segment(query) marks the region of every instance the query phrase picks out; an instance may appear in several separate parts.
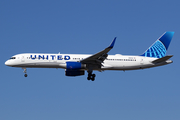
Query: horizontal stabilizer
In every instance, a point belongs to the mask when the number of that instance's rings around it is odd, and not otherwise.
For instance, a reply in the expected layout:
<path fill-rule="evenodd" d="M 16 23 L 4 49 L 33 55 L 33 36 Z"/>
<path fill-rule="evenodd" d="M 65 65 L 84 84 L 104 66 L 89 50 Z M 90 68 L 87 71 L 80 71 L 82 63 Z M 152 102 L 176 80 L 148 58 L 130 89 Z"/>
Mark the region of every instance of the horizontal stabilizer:
<path fill-rule="evenodd" d="M 157 59 L 151 62 L 154 63 L 159 63 L 164 62 L 174 56 L 172 55 L 167 55 L 167 56 Z"/>

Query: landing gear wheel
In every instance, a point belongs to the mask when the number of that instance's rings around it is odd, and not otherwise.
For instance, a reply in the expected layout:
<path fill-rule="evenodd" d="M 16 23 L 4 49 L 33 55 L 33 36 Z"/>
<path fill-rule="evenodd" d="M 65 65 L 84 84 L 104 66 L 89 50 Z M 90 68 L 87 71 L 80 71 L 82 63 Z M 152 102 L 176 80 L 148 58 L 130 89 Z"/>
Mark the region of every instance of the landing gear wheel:
<path fill-rule="evenodd" d="M 92 78 L 88 76 L 87 79 L 88 80 L 90 80 Z"/>
<path fill-rule="evenodd" d="M 25 77 L 29 76 L 26 74 L 27 72 L 26 68 L 21 68 L 25 70 L 23 72 L 25 73 L 24 76 Z"/>
<path fill-rule="evenodd" d="M 87 80 L 91 80 L 94 81 L 95 80 L 95 76 L 97 75 L 93 74 L 92 73 L 92 72 L 88 74 Z"/>
<path fill-rule="evenodd" d="M 25 74 L 23 75 L 26 77 L 29 75 Z"/>

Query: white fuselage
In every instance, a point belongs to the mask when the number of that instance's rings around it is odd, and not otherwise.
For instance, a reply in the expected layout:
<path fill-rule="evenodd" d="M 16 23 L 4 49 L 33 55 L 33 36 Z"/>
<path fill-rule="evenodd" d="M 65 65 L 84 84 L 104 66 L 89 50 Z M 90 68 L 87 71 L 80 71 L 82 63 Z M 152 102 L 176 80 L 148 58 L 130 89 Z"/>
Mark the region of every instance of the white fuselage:
<path fill-rule="evenodd" d="M 20 67 L 24 69 L 25 77 L 27 77 L 27 73 L 26 68 L 60 68 L 65 69 L 65 75 L 68 76 L 77 76 L 84 75 L 86 70 L 88 72 L 88 76 L 87 79 L 90 80 L 95 81 L 95 76 L 97 75 L 93 74 L 93 70 L 103 71 L 104 70 L 133 70 L 149 68 L 168 64 L 173 62 L 169 59 L 174 55 L 169 55 L 165 56 L 170 43 L 173 36 L 174 32 L 165 32 L 162 36 L 153 43 L 142 55 L 138 56 L 132 56 L 116 54 L 117 55 L 108 55 L 108 53 L 114 46 L 116 40 L 116 36 L 113 40 L 110 45 L 103 50 L 95 54 L 90 55 L 86 54 L 52 54 L 32 53 L 18 54 L 12 57 L 8 60 L 5 63 L 5 65 L 13 67 Z"/>
<path fill-rule="evenodd" d="M 6 65 L 9 66 L 15 67 L 30 68 L 61 68 L 66 69 L 66 62 L 70 61 L 75 62 L 79 62 L 84 59 L 92 55 L 82 54 L 50 54 L 32 53 L 27 53 L 25 54 L 18 54 L 14 56 L 10 59 L 5 62 Z M 128 56 L 117 54 L 115 55 L 108 55 L 108 56 L 104 61 L 100 69 L 99 68 L 95 68 L 92 70 L 100 70 L 98 71 L 105 70 L 132 70 L 141 69 L 159 66 L 171 63 L 173 62 L 170 60 L 168 60 L 162 63 L 157 64 L 153 64 L 152 61 L 156 60 L 157 58 L 146 57 L 140 56 Z M 86 69 L 86 68 L 87 67 L 83 68 Z"/>

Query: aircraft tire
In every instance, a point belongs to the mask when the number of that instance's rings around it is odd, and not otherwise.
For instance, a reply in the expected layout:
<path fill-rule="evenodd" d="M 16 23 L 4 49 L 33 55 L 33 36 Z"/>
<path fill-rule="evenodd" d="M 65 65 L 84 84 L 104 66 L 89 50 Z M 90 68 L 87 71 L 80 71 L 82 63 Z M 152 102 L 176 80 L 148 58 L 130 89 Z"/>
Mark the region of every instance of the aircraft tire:
<path fill-rule="evenodd" d="M 25 74 L 24 76 L 27 77 L 29 75 Z"/>

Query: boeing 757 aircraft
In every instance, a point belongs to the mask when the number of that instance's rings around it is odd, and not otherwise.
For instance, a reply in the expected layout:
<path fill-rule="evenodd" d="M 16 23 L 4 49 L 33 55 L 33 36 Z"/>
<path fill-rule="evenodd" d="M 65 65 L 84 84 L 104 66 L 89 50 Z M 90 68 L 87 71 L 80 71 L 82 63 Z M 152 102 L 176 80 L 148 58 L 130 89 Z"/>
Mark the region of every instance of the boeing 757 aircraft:
<path fill-rule="evenodd" d="M 26 68 L 61 68 L 65 69 L 65 75 L 68 76 L 77 76 L 84 75 L 86 70 L 88 72 L 88 76 L 87 79 L 90 80 L 95 81 L 95 76 L 97 75 L 93 74 L 93 70 L 101 71 L 108 70 L 133 70 L 142 69 L 160 66 L 172 63 L 172 61 L 168 59 L 170 59 L 173 55 L 169 55 L 165 56 L 172 38 L 174 34 L 174 32 L 165 32 L 162 36 L 153 43 L 142 55 L 134 56 L 130 56 L 118 54 L 114 55 L 108 55 L 108 53 L 113 47 L 115 43 L 116 39 L 116 36 L 110 45 L 108 47 L 101 51 L 97 53 L 92 55 L 84 54 L 48 54 L 34 53 L 30 53 L 18 54 L 13 56 L 8 60 L 5 63 L 5 65 L 13 67 L 19 67 L 23 69 L 24 69 L 25 77 L 27 77 L 27 73 Z"/>

